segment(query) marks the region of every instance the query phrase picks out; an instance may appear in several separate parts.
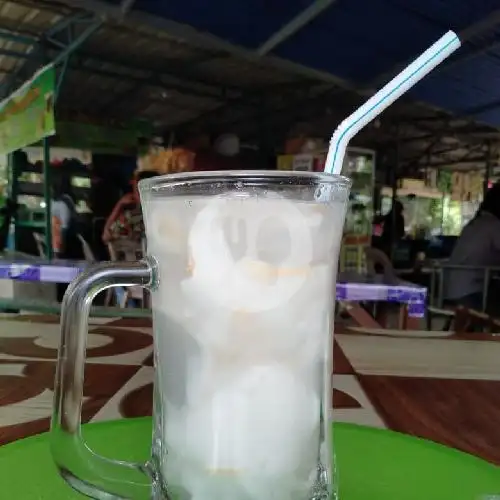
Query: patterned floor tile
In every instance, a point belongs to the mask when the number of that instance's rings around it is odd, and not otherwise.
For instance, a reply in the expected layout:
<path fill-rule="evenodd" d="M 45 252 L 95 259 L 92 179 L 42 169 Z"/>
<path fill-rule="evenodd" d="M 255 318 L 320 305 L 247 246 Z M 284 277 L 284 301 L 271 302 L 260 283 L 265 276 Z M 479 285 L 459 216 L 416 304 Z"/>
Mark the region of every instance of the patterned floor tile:
<path fill-rule="evenodd" d="M 412 337 L 423 338 L 452 338 L 454 332 L 438 330 L 437 331 L 419 330 L 410 330 L 392 329 L 372 328 L 368 328 L 352 326 L 348 326 L 344 328 L 343 334 L 353 334 L 372 335 L 388 337 L 407 337 L 414 338 Z"/>
<path fill-rule="evenodd" d="M 19 360 L 15 362 L 3 360 L 0 363 L 0 445 L 22 437 L 48 430 L 50 417 L 52 412 L 52 403 L 54 387 L 55 362 L 47 361 Z M 86 366 L 84 386 L 84 401 L 82 411 L 82 421 L 89 421 L 109 400 L 137 371 L 139 367 L 92 364 Z"/>
<path fill-rule="evenodd" d="M 493 380 L 500 380 L 500 343 L 479 341 L 461 340 L 405 338 L 395 338 L 376 336 L 342 334 L 337 336 L 337 341 L 352 364 L 357 373 L 369 375 L 383 375 L 462 379 Z"/>
<path fill-rule="evenodd" d="M 354 374 L 355 372 L 353 367 L 349 360 L 346 356 L 342 348 L 339 344 L 335 338 L 333 352 L 333 372 L 336 374 Z"/>
<path fill-rule="evenodd" d="M 98 421 L 115 419 L 127 417 L 149 416 L 152 412 L 152 384 L 154 376 L 154 368 L 144 366 L 139 369 L 106 403 L 93 417 L 92 421 Z"/>
<path fill-rule="evenodd" d="M 435 379 L 427 378 L 360 375 L 360 382 L 375 407 L 391 429 L 429 439 L 473 454 L 500 465 L 500 381 Z"/>
<path fill-rule="evenodd" d="M 385 426 L 435 440 L 479 455 L 500 464 L 500 434 L 496 429 L 500 408 L 500 343 L 492 336 L 451 336 L 446 338 L 421 332 L 388 336 L 385 332 L 367 333 L 359 329 L 336 326 L 332 404 L 331 416 L 336 420 L 378 427 Z M 149 415 L 152 409 L 153 355 L 153 340 L 150 320 L 107 320 L 91 322 L 89 329 L 83 412 L 83 421 L 95 421 Z M 53 381 L 59 338 L 58 318 L 32 315 L 13 320 L 0 318 L 0 444 L 47 430 L 52 409 Z"/>
<path fill-rule="evenodd" d="M 152 343 L 151 330 L 147 328 L 124 328 L 106 325 L 90 325 L 87 341 L 87 356 L 88 362 L 101 364 L 106 363 L 128 365 L 140 365 L 152 351 Z M 25 322 L 0 321 L 0 359 L 10 359 L 56 360 L 60 337 L 59 326 L 50 322 L 37 324 Z"/>
<path fill-rule="evenodd" d="M 336 421 L 353 423 L 382 428 L 386 427 L 383 420 L 380 417 L 355 376 L 351 375 L 347 375 L 333 374 L 332 384 L 334 388 L 333 397 L 333 409 L 331 413 L 332 419 Z"/>

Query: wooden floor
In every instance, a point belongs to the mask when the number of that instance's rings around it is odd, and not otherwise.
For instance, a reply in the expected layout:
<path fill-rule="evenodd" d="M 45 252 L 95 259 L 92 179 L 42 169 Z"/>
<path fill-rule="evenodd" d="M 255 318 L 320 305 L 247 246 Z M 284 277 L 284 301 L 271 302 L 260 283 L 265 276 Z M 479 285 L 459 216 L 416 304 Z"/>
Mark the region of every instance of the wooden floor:
<path fill-rule="evenodd" d="M 388 428 L 426 438 L 477 455 L 500 466 L 500 343 L 497 338 L 485 335 L 464 337 L 425 332 L 370 332 L 360 329 L 337 326 L 334 367 L 333 419 L 384 428 Z M 45 316 L 5 317 L 0 318 L 0 444 L 48 430 L 52 404 L 54 374 L 59 335 L 58 318 Z M 83 421 L 93 421 L 149 415 L 151 411 L 153 365 L 151 328 L 146 320 L 101 320 L 93 319 L 90 328 L 84 391 Z"/>

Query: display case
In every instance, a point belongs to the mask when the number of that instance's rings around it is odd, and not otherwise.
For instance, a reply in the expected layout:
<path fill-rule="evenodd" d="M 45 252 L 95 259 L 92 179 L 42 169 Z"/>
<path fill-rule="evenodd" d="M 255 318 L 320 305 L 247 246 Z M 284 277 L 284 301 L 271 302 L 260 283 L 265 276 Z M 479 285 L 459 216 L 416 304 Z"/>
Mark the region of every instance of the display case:
<path fill-rule="evenodd" d="M 347 271 L 366 272 L 366 266 L 364 249 L 371 244 L 373 221 L 373 204 L 375 173 L 375 151 L 366 149 L 352 147 L 347 149 L 342 170 L 342 174 L 352 180 L 352 185 L 346 217 L 343 242 L 340 257 L 340 271 Z"/>
<path fill-rule="evenodd" d="M 375 165 L 376 155 L 374 150 L 352 147 L 348 147 L 346 153 L 341 174 L 353 180 L 344 229 L 344 237 L 340 260 L 340 271 L 353 270 L 361 272 L 365 270 L 364 248 L 371 244 L 373 216 L 375 173 Z M 283 155 L 278 157 L 277 168 L 283 170 L 322 171 L 326 157 L 326 150 L 314 153 L 293 155 Z"/>

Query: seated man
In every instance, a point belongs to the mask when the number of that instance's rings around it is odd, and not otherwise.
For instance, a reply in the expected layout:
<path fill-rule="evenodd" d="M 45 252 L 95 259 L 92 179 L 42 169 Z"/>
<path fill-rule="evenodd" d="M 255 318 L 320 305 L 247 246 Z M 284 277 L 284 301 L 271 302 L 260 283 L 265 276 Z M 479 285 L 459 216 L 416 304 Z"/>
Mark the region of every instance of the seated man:
<path fill-rule="evenodd" d="M 447 264 L 451 268 L 444 271 L 444 299 L 450 303 L 481 311 L 483 307 L 483 291 L 485 287 L 485 273 L 483 267 L 500 267 L 500 183 L 496 183 L 487 193 L 475 216 L 463 229 L 457 241 Z M 500 309 L 498 305 L 498 295 L 489 292 L 487 309 L 486 313 L 496 316 L 500 316 Z M 453 268 L 453 266 L 466 266 L 472 269 L 467 269 Z"/>

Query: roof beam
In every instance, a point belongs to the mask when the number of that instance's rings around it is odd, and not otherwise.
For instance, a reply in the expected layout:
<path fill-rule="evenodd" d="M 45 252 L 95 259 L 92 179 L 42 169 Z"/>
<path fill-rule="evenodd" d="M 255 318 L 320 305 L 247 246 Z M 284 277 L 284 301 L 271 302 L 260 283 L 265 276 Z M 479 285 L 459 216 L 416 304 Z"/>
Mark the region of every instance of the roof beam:
<path fill-rule="evenodd" d="M 92 67 L 84 64 L 88 63 L 100 64 L 107 63 L 119 66 L 123 65 L 111 60 L 104 60 L 99 57 L 86 55 L 82 56 L 76 55 L 69 63 L 68 67 L 72 69 L 101 76 L 106 78 L 119 79 L 165 89 L 173 89 L 187 95 L 191 95 L 215 100 L 220 102 L 231 101 L 235 99 L 239 99 L 239 96 L 226 95 L 221 89 L 214 89 L 214 91 L 207 89 L 197 89 L 183 82 L 176 83 L 172 82 L 167 82 L 162 80 L 163 75 L 153 73 L 150 69 L 142 68 L 134 68 L 123 66 L 124 70 L 128 70 L 139 71 L 145 73 L 144 77 L 129 75 L 104 69 Z M 31 67 L 37 68 L 43 64 L 44 58 L 43 54 L 33 51 L 29 53 L 25 53 L 8 49 L 0 48 L 0 55 L 21 59 L 29 63 Z M 16 73 L 12 75 L 12 87 L 5 86 L 0 88 L 6 96 L 11 90 L 6 90 L 14 87 L 26 79 L 23 75 L 28 72 L 24 69 L 29 66 L 23 63 Z"/>
<path fill-rule="evenodd" d="M 10 41 L 21 44 L 27 45 L 31 45 L 37 42 L 37 38 L 36 37 L 15 32 L 8 30 L 0 29 L 0 39 Z"/>
<path fill-rule="evenodd" d="M 0 87 L 0 95 L 4 97 L 10 94 L 18 84 L 20 84 L 32 75 L 39 67 L 48 62 L 46 59 L 41 41 L 42 37 L 38 38 L 34 38 L 26 52 L 19 52 L 12 50 L 1 49 L 2 55 L 15 58 L 22 60 L 12 73 L 10 78 L 5 81 Z M 63 18 L 52 26 L 44 35 L 49 36 L 67 28 L 70 17 Z M 70 16 L 72 20 L 74 16 Z"/>
<path fill-rule="evenodd" d="M 337 0 L 315 0 L 314 2 L 292 19 L 280 29 L 272 35 L 263 43 L 257 48 L 256 52 L 259 56 L 263 56 L 275 49 L 278 46 L 294 35 L 312 21 Z"/>
<path fill-rule="evenodd" d="M 47 42 L 62 32 L 66 32 L 65 42 L 60 44 L 60 49 L 53 59 L 53 64 L 56 65 L 66 61 L 71 54 L 76 49 L 102 25 L 103 20 L 97 17 L 81 12 L 60 19 L 57 23 L 48 30 L 37 40 L 33 42 L 27 52 L 19 52 L 8 50 L 0 49 L 1 54 L 12 57 L 16 57 L 22 61 L 12 73 L 10 77 L 5 83 L 0 86 L 0 94 L 4 97 L 10 94 L 15 88 L 18 85 L 31 76 L 41 66 L 50 61 L 47 51 Z M 73 28 L 75 25 L 84 26 L 80 33 L 75 37 L 73 37 Z M 59 81 L 57 85 L 58 90 L 64 74 L 64 69 L 59 76 Z"/>
<path fill-rule="evenodd" d="M 165 75 L 169 74 L 174 77 L 181 78 L 189 82 L 207 86 L 216 87 L 219 91 L 225 87 L 224 92 L 229 91 L 242 92 L 242 88 L 228 83 L 222 82 L 216 78 L 209 78 L 203 75 L 198 71 L 194 70 L 195 65 L 202 63 L 214 57 L 218 57 L 225 54 L 223 52 L 207 49 L 206 45 L 199 48 L 202 54 L 198 54 L 194 57 L 181 62 L 178 58 L 165 59 L 161 60 L 161 68 L 158 67 L 158 63 L 155 64 L 156 71 Z M 98 45 L 90 48 L 87 54 L 91 54 L 94 59 L 98 57 L 105 62 L 133 68 L 129 58 L 123 55 L 101 56 L 102 46 Z M 63 25 L 57 32 L 45 37 L 45 42 L 48 48 L 53 47 L 59 49 L 67 46 L 67 41 L 63 34 Z M 116 14 L 112 17 L 117 22 L 116 31 L 119 32 L 128 28 L 118 26 L 123 19 L 123 16 L 119 17 Z M 97 13 L 105 18 L 110 17 L 106 9 L 97 11 Z M 77 12 L 74 16 L 84 17 L 90 14 L 83 10 Z M 5 31 L 10 31 L 8 21 L 6 21 Z M 0 31 L 4 28 L 2 25 L 3 21 L 0 17 Z M 106 29 L 113 30 L 113 25 L 107 25 Z M 134 14 L 130 11 L 128 18 Z M 149 72 L 152 68 L 144 68 Z M 33 26 L 33 30 L 36 31 L 36 26 Z M 131 31 L 129 27 L 127 31 Z"/>
<path fill-rule="evenodd" d="M 254 50 L 249 50 L 243 47 L 235 45 L 210 34 L 201 32 L 191 26 L 173 21 L 159 16 L 152 15 L 142 11 L 135 10 L 128 15 L 128 20 L 166 32 L 173 37 L 183 40 L 193 46 L 238 57 L 247 61 L 256 61 L 259 57 Z M 337 77 L 325 71 L 317 70 L 283 59 L 269 55 L 266 60 L 272 62 L 274 67 L 282 71 L 286 71 L 292 74 L 304 76 L 308 78 L 338 85 L 354 91 L 354 85 L 350 86 L 345 80 Z M 88 11 L 97 12 L 107 15 L 111 19 L 119 20 L 121 15 L 118 7 L 100 0 L 71 0 L 71 5 L 79 7 Z"/>
<path fill-rule="evenodd" d="M 135 0 L 122 0 L 120 7 L 122 16 L 126 16 L 132 9 L 135 2 Z"/>

